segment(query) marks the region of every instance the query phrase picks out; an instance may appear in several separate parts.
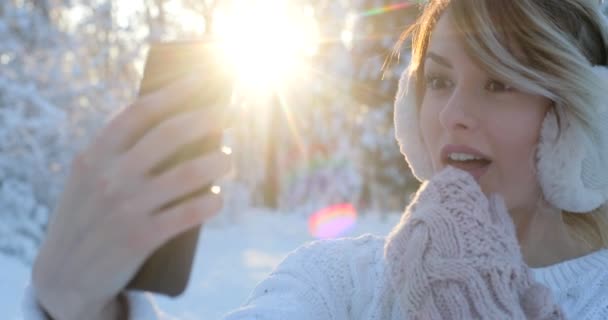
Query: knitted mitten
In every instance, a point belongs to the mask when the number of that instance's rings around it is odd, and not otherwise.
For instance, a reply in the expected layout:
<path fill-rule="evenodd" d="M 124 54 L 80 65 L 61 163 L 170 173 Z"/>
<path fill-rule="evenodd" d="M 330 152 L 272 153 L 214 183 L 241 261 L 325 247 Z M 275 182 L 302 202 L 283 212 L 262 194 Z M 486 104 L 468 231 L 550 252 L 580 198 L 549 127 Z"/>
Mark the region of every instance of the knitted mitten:
<path fill-rule="evenodd" d="M 514 226 L 502 198 L 494 194 L 488 201 L 477 183 L 469 173 L 449 166 L 431 179 L 424 182 L 398 224 L 388 236 L 385 248 L 385 256 L 392 285 L 407 319 L 531 319 L 535 320 L 564 319 L 564 315 L 558 306 L 554 304 L 549 290 L 533 280 L 530 270 L 523 260 L 517 240 Z"/>

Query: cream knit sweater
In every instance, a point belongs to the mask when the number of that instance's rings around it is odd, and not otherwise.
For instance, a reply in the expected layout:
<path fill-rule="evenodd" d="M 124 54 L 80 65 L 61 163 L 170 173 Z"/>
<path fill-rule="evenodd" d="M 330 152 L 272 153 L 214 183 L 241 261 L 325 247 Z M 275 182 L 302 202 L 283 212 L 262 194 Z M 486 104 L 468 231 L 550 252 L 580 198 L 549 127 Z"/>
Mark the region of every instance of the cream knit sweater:
<path fill-rule="evenodd" d="M 263 319 L 328 319 L 366 319 L 408 320 L 429 319 L 453 320 L 468 319 L 518 319 L 541 320 L 580 319 L 608 319 L 608 249 L 544 268 L 530 269 L 523 263 L 512 222 L 502 199 L 494 196 L 487 199 L 471 176 L 466 172 L 449 167 L 422 185 L 400 222 L 385 239 L 368 235 L 353 239 L 321 241 L 302 247 L 287 257 L 267 279 L 258 285 L 245 305 L 226 316 L 226 320 Z M 155 308 L 152 302 L 141 293 L 129 292 L 128 296 L 132 320 L 171 319 Z M 24 304 L 25 320 L 43 320 L 44 316 L 37 307 L 34 290 L 28 289 Z"/>
<path fill-rule="evenodd" d="M 355 238 L 317 241 L 303 246 L 290 254 L 267 279 L 258 285 L 244 305 L 226 316 L 226 320 L 262 319 L 283 320 L 342 320 L 353 319 L 368 320 L 377 319 L 404 320 L 403 315 L 389 281 L 384 253 L 385 239 L 370 234 Z M 601 250 L 589 255 L 547 267 L 531 270 L 535 279 L 551 289 L 555 303 L 560 305 L 568 319 L 585 320 L 608 319 L 608 250 Z M 159 312 L 148 294 L 131 291 L 128 295 L 131 309 L 130 320 L 174 319 Z M 24 320 L 41 320 L 45 319 L 36 304 L 34 291 L 28 287 L 23 302 Z M 203 314 L 199 319 L 207 319 Z"/>

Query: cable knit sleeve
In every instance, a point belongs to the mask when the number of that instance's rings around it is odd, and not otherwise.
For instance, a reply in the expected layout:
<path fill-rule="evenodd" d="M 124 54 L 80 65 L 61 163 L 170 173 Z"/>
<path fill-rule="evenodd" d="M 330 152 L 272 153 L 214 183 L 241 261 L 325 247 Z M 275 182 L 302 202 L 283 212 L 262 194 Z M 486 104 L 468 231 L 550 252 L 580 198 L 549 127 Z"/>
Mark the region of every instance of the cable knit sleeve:
<path fill-rule="evenodd" d="M 156 306 L 148 293 L 136 291 L 130 291 L 126 293 L 129 310 L 129 320 L 178 320 L 161 312 Z M 25 290 L 22 307 L 23 315 L 24 320 L 49 320 L 37 302 L 35 291 L 33 287 L 30 284 Z"/>
<path fill-rule="evenodd" d="M 262 282 L 258 285 L 242 307 L 225 316 L 225 320 L 257 319 L 262 320 L 330 320 L 353 319 L 375 319 L 364 315 L 371 310 L 370 306 L 375 302 L 373 297 L 374 287 L 382 285 L 376 280 L 380 277 L 373 272 L 382 272 L 377 268 L 382 257 L 382 240 L 370 235 L 353 239 L 323 240 L 306 245 L 289 254 L 281 264 Z"/>
<path fill-rule="evenodd" d="M 470 174 L 452 167 L 448 167 L 423 184 L 397 226 L 388 237 L 385 249 L 385 253 L 393 285 L 398 294 L 398 300 L 408 319 L 531 319 L 536 320 L 565 319 L 562 310 L 554 303 L 550 290 L 535 281 L 521 255 L 513 224 L 502 198 L 494 195 L 488 200 Z"/>
<path fill-rule="evenodd" d="M 258 284 L 245 304 L 240 308 L 226 315 L 225 320 L 256 319 L 272 320 L 286 319 L 301 320 L 308 319 L 312 320 L 331 319 L 336 319 L 335 315 L 332 316 L 331 306 L 328 294 L 327 285 L 322 283 L 320 269 L 324 267 L 313 262 L 316 255 L 323 255 L 323 248 L 314 244 L 302 247 L 287 256 L 283 262 L 263 281 Z"/>

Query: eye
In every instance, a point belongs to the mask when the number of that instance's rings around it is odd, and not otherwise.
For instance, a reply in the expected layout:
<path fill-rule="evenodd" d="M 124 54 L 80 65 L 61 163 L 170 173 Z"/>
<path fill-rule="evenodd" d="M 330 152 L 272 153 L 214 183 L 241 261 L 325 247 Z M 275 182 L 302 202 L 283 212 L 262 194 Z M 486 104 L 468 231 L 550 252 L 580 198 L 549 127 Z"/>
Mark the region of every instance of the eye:
<path fill-rule="evenodd" d="M 431 89 L 432 90 L 439 90 L 443 89 L 452 85 L 452 82 L 444 77 L 445 76 L 437 75 L 429 75 L 425 77 L 425 79 L 426 87 Z"/>
<path fill-rule="evenodd" d="M 492 80 L 487 84 L 486 89 L 492 92 L 507 92 L 512 91 L 515 89 L 514 88 L 496 80 Z"/>

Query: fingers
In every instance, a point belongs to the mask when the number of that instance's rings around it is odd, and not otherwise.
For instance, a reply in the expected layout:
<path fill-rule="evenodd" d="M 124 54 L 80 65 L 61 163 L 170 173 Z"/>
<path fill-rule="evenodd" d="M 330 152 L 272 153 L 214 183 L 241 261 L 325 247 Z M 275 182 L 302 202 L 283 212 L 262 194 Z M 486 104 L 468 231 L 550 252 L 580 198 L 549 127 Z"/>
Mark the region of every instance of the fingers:
<path fill-rule="evenodd" d="M 448 206 L 465 203 L 487 209 L 487 199 L 481 190 L 479 185 L 469 173 L 451 166 L 450 165 L 436 174 L 430 179 L 425 187 L 421 192 L 420 198 L 435 201 L 439 198 L 439 203 Z"/>
<path fill-rule="evenodd" d="M 489 200 L 489 204 L 490 210 L 489 210 L 492 223 L 497 224 L 503 224 L 507 222 L 507 217 L 510 220 L 509 214 L 504 200 L 500 195 L 496 194 L 492 194 Z"/>
<path fill-rule="evenodd" d="M 92 157 L 98 159 L 106 155 L 115 155 L 128 148 L 141 134 L 164 118 L 171 114 L 179 111 L 188 100 L 198 91 L 202 89 L 197 74 L 192 74 L 183 77 L 162 89 L 139 98 L 135 103 L 121 111 L 114 117 L 109 122 L 94 141 L 91 148 L 96 151 Z"/>
<path fill-rule="evenodd" d="M 211 132 L 220 130 L 220 128 L 211 124 L 218 124 L 212 120 L 213 114 L 208 108 L 190 112 L 182 113 L 161 123 L 156 127 L 145 134 L 125 155 L 125 160 L 129 172 L 139 175 L 149 172 L 156 166 L 174 153 L 181 147 L 203 137 Z"/>
<path fill-rule="evenodd" d="M 213 181 L 218 179 L 229 172 L 231 168 L 231 157 L 223 152 L 216 152 L 211 154 L 202 156 L 183 163 L 146 182 L 142 187 L 143 189 L 132 202 L 131 206 L 131 210 L 135 212 L 155 212 L 167 204 L 200 189 L 202 187 L 212 184 Z"/>
<path fill-rule="evenodd" d="M 223 203 L 221 195 L 210 193 L 193 198 L 176 206 L 160 212 L 152 217 L 152 224 L 151 228 L 157 235 L 151 245 L 155 248 L 181 233 L 200 225 L 214 216 L 220 211 Z"/>
<path fill-rule="evenodd" d="M 418 208 L 423 208 L 427 206 L 439 206 L 445 209 L 453 216 L 458 217 L 456 221 L 475 221 L 503 234 L 507 234 L 509 239 L 515 234 L 513 223 L 503 198 L 497 195 L 491 195 L 489 199 L 482 191 L 480 186 L 470 174 L 465 171 L 449 166 L 447 168 L 439 172 L 423 185 L 417 196 L 415 206 Z"/>
<path fill-rule="evenodd" d="M 491 194 L 489 202 L 489 210 L 492 223 L 503 226 L 509 231 L 515 234 L 513 221 L 511 217 L 503 197 L 497 194 Z"/>
<path fill-rule="evenodd" d="M 507 207 L 503 197 L 497 194 L 491 194 L 489 201 L 489 210 L 491 222 L 501 230 L 503 230 L 507 235 L 507 239 L 516 239 L 516 233 L 514 224 Z"/>

